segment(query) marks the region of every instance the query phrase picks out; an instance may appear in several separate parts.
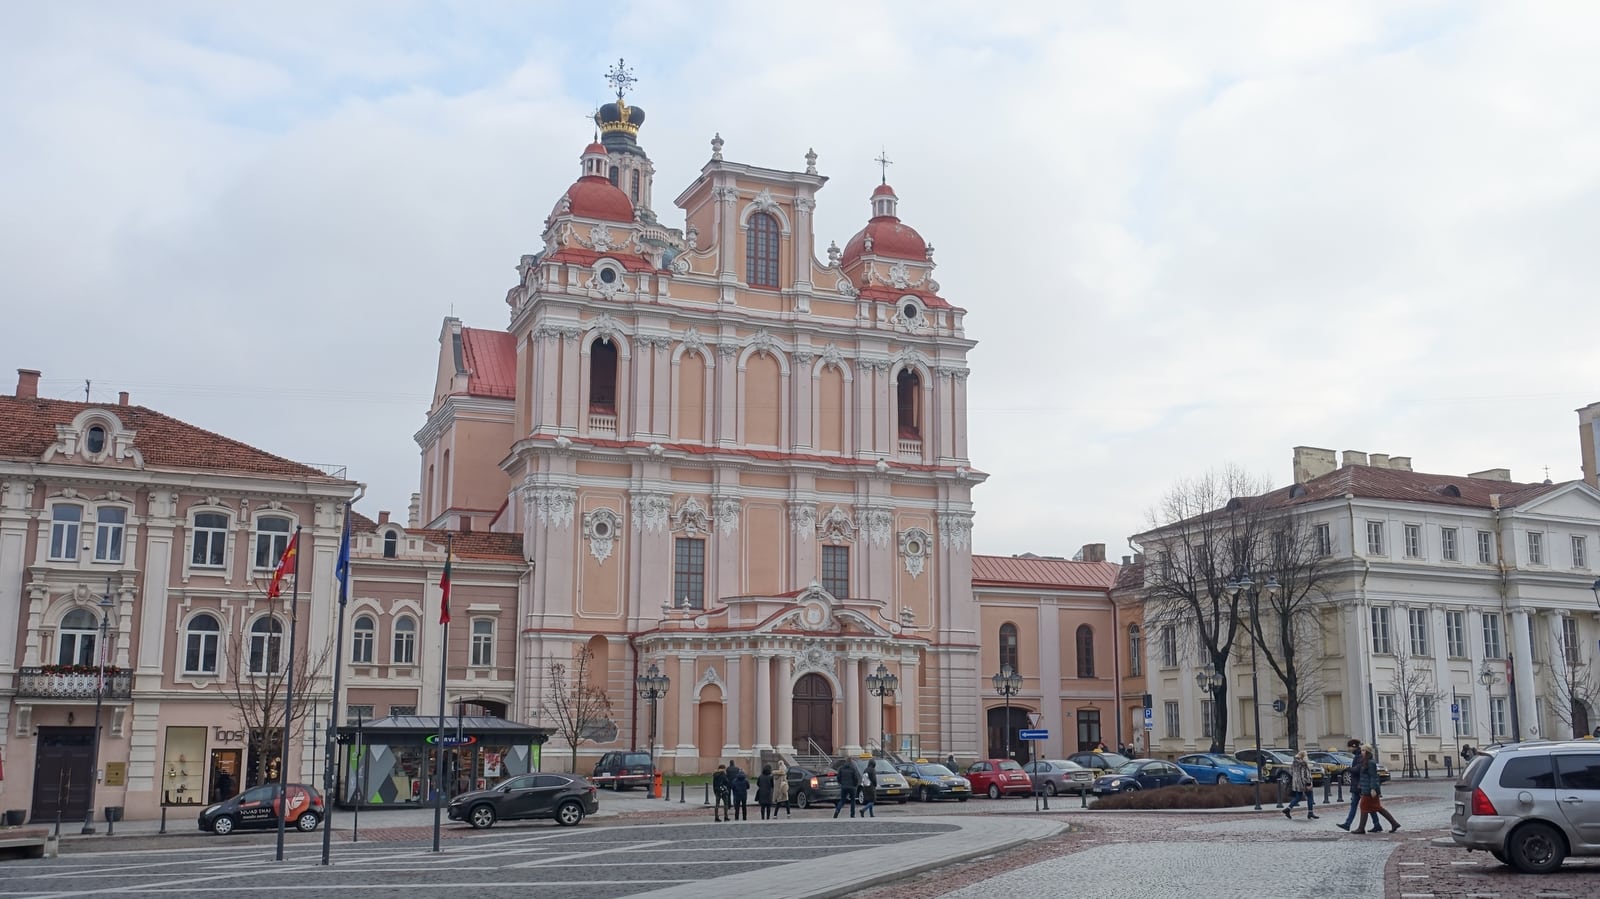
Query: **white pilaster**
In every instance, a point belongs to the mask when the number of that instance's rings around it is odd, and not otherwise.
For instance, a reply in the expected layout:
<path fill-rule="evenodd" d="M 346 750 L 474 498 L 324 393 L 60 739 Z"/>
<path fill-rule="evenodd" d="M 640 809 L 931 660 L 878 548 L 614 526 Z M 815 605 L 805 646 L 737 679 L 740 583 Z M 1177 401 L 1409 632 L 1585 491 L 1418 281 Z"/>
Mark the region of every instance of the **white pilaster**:
<path fill-rule="evenodd" d="M 772 671 L 773 657 L 769 655 L 755 655 L 754 662 L 756 670 L 755 747 L 758 751 L 772 749 Z"/>
<path fill-rule="evenodd" d="M 841 750 L 848 755 L 861 752 L 861 697 L 862 685 L 858 660 L 853 657 L 845 657 L 840 665 L 840 676 L 844 692 L 844 745 Z"/>
<path fill-rule="evenodd" d="M 1514 663 L 1515 687 L 1518 709 L 1518 716 L 1523 739 L 1528 740 L 1544 739 L 1543 728 L 1536 715 L 1535 691 L 1529 623 L 1529 611 L 1519 607 L 1511 612 L 1512 642 L 1516 656 Z"/>
<path fill-rule="evenodd" d="M 777 741 L 779 750 L 794 751 L 793 738 L 793 658 L 785 654 L 776 657 L 777 669 Z"/>

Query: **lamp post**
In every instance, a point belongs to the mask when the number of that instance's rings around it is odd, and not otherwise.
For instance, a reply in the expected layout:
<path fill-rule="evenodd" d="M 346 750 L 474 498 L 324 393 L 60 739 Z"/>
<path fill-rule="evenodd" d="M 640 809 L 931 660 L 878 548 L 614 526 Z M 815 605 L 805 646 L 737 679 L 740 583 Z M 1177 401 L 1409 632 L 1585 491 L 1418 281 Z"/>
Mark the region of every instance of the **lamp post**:
<path fill-rule="evenodd" d="M 888 670 L 881 660 L 874 671 L 865 678 L 866 685 L 870 694 L 880 698 L 880 736 L 879 747 L 880 753 L 886 753 L 886 743 L 885 710 L 886 698 L 895 694 L 898 683 L 898 678 Z"/>
<path fill-rule="evenodd" d="M 88 785 L 88 802 L 81 834 L 94 834 L 93 815 L 96 785 L 99 779 L 101 719 L 105 687 L 105 663 L 109 624 L 109 613 L 113 605 L 110 595 L 112 581 L 108 578 L 105 592 L 98 604 L 100 611 L 100 623 L 97 650 L 99 658 L 93 736 L 93 763 Z"/>
<path fill-rule="evenodd" d="M 1487 688 L 1489 703 L 1490 742 L 1494 742 L 1495 734 L 1492 700 L 1493 696 L 1493 687 L 1499 682 L 1499 678 L 1491 662 L 1486 660 L 1478 675 L 1479 682 Z"/>
<path fill-rule="evenodd" d="M 657 722 L 657 706 L 659 699 L 665 696 L 670 686 L 670 678 L 661 673 L 657 664 L 652 662 L 643 674 L 636 676 L 636 684 L 640 698 L 650 702 L 649 752 L 652 765 L 652 773 L 655 769 L 654 756 Z"/>
<path fill-rule="evenodd" d="M 1220 731 L 1217 725 L 1217 702 L 1215 695 L 1221 688 L 1224 682 L 1224 677 L 1218 670 L 1213 670 L 1197 672 L 1195 677 L 1197 685 L 1205 694 L 1212 696 L 1213 706 L 1211 717 L 1212 740 L 1210 751 L 1214 753 L 1222 753 L 1222 747 L 1220 743 Z"/>
<path fill-rule="evenodd" d="M 1259 601 L 1261 592 L 1265 591 L 1269 599 L 1275 596 L 1280 587 L 1274 576 L 1269 576 L 1265 585 L 1258 591 L 1248 572 L 1244 572 L 1236 579 L 1228 581 L 1225 590 L 1236 599 L 1243 597 L 1249 602 L 1251 620 L 1250 626 L 1252 699 L 1257 772 L 1258 782 L 1264 780 L 1264 760 L 1261 753 L 1261 732 L 1256 635 L 1259 631 Z"/>
<path fill-rule="evenodd" d="M 1001 671 L 990 678 L 998 695 L 1003 696 L 1005 701 L 1004 738 L 1005 758 L 1011 759 L 1011 732 L 1010 701 L 1012 697 L 1019 693 L 1024 679 L 1008 664 L 1002 666 Z"/>

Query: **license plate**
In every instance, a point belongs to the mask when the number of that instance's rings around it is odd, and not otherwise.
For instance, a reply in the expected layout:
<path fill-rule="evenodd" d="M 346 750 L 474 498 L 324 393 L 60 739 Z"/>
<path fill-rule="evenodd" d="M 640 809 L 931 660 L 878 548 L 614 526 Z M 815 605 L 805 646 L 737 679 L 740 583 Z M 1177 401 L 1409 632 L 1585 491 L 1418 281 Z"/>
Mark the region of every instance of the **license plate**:
<path fill-rule="evenodd" d="M 965 792 L 969 789 L 964 786 L 955 786 L 951 788 L 953 792 Z"/>
<path fill-rule="evenodd" d="M 897 795 L 901 792 L 899 789 L 891 788 L 885 791 L 887 795 L 894 796 L 892 795 Z"/>

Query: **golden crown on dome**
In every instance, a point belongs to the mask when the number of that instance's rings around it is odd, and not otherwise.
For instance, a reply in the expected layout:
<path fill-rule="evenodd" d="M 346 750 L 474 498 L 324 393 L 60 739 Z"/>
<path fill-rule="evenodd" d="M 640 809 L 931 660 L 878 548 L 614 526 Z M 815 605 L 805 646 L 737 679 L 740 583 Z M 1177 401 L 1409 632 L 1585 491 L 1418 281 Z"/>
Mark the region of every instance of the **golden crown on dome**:
<path fill-rule="evenodd" d="M 602 133 L 622 133 L 636 136 L 645 118 L 644 110 L 640 107 L 627 105 L 624 99 L 625 92 L 637 83 L 633 70 L 625 65 L 625 61 L 619 57 L 618 63 L 608 69 L 607 80 L 616 91 L 616 100 L 600 107 L 594 114 L 594 121 Z"/>

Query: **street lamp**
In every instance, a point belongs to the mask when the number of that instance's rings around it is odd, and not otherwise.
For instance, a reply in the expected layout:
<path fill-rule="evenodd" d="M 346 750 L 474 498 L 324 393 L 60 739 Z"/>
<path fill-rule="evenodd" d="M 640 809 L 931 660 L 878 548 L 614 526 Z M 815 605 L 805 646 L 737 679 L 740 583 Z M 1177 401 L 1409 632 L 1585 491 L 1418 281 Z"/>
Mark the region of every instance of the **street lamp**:
<path fill-rule="evenodd" d="M 99 641 L 97 647 L 99 658 L 99 667 L 95 698 L 96 702 L 95 709 L 93 745 L 93 763 L 88 785 L 88 802 L 81 834 L 94 834 L 93 820 L 95 786 L 99 780 L 101 719 L 105 687 L 105 663 L 109 624 L 109 613 L 113 606 L 110 594 L 112 581 L 108 578 L 105 592 L 98 604 L 100 611 Z"/>
<path fill-rule="evenodd" d="M 643 674 L 638 675 L 635 679 L 640 698 L 650 702 L 649 751 L 654 772 L 654 756 L 657 722 L 657 706 L 659 699 L 667 694 L 670 684 L 670 678 L 661 673 L 656 663 L 652 662 Z"/>
<path fill-rule="evenodd" d="M 1249 602 L 1251 619 L 1250 641 L 1251 647 L 1251 673 L 1255 747 L 1259 781 L 1264 780 L 1264 761 L 1261 751 L 1261 733 L 1256 636 L 1259 632 L 1259 598 L 1263 590 L 1270 600 L 1275 597 L 1280 587 L 1274 576 L 1269 575 L 1266 584 L 1258 591 L 1248 572 L 1243 572 L 1239 577 L 1228 582 L 1225 589 L 1235 600 L 1243 596 Z"/>
<path fill-rule="evenodd" d="M 880 699 L 880 738 L 879 745 L 880 753 L 886 752 L 885 704 L 887 697 L 895 694 L 898 683 L 898 678 L 888 670 L 881 660 L 873 673 L 866 676 L 865 681 L 870 694 L 876 696 Z"/>
<path fill-rule="evenodd" d="M 1500 679 L 1492 664 L 1486 660 L 1478 675 L 1479 682 L 1487 688 L 1489 701 L 1489 708 L 1490 738 L 1493 743 L 1495 736 L 1494 732 L 1493 697 L 1493 687 L 1498 683 Z"/>
<path fill-rule="evenodd" d="M 1224 677 L 1218 670 L 1213 670 L 1197 672 L 1195 678 L 1197 685 L 1205 694 L 1212 696 L 1213 706 L 1211 718 L 1212 736 L 1211 752 L 1216 753 L 1223 752 L 1220 743 L 1220 730 L 1217 725 L 1218 713 L 1216 695 L 1221 689 L 1224 683 Z"/>
<path fill-rule="evenodd" d="M 1005 753 L 1005 758 L 1011 758 L 1011 746 L 1010 742 L 1011 732 L 1010 699 L 1019 693 L 1024 679 L 1008 664 L 1002 666 L 1001 671 L 991 677 L 995 691 L 1005 699 L 1004 741 Z"/>

